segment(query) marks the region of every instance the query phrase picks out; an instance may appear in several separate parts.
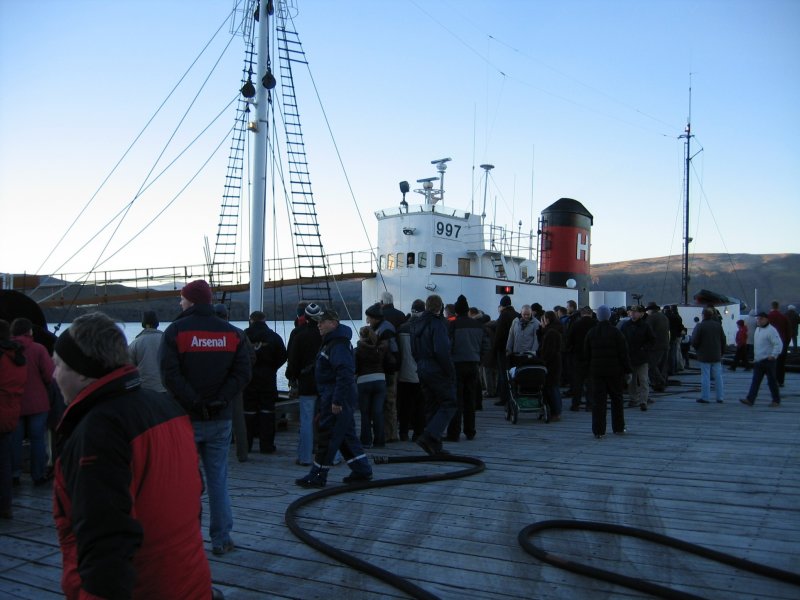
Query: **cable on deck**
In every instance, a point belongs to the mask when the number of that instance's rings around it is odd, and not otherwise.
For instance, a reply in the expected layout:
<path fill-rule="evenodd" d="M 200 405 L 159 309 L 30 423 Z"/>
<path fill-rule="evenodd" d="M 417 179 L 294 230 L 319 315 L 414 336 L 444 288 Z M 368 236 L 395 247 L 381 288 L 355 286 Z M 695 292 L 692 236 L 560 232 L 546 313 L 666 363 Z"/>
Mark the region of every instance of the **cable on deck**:
<path fill-rule="evenodd" d="M 460 478 L 480 473 L 485 469 L 485 463 L 478 458 L 447 454 L 440 454 L 432 456 L 423 455 L 409 456 L 373 456 L 375 464 L 434 462 L 454 462 L 472 465 L 468 468 L 436 474 L 419 475 L 361 482 L 345 485 L 325 488 L 297 499 L 289 505 L 285 513 L 285 521 L 291 532 L 303 542 L 325 554 L 366 574 L 373 576 L 419 600 L 438 600 L 437 596 L 402 577 L 358 558 L 342 550 L 336 548 L 320 540 L 298 525 L 298 512 L 301 508 L 318 500 L 340 494 L 363 490 L 410 484 L 426 483 Z"/>
<path fill-rule="evenodd" d="M 576 520 L 546 520 L 529 525 L 522 529 L 518 536 L 519 543 L 525 551 L 540 560 L 556 567 L 596 579 L 605 581 L 647 593 L 657 597 L 678 600 L 703 600 L 702 597 L 691 594 L 684 590 L 678 590 L 650 582 L 640 578 L 631 577 L 569 560 L 551 553 L 532 543 L 530 538 L 537 533 L 549 529 L 566 529 L 601 532 L 637 538 L 680 550 L 762 576 L 800 586 L 800 575 L 758 563 L 752 562 L 735 556 L 647 530 L 607 523 Z"/>

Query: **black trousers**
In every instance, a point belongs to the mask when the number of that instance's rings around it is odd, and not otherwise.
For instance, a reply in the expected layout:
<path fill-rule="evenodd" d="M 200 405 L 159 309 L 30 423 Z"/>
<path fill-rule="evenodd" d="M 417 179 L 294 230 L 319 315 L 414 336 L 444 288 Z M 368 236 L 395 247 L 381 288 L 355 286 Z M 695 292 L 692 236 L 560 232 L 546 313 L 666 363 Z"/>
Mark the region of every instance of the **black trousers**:
<path fill-rule="evenodd" d="M 606 434 L 607 418 L 607 399 L 611 398 L 612 431 L 619 433 L 625 430 L 623 398 L 624 381 L 621 375 L 591 375 L 590 386 L 593 404 L 592 413 L 592 430 L 595 435 L 602 435 Z"/>
<path fill-rule="evenodd" d="M 448 438 L 458 438 L 462 430 L 463 421 L 463 432 L 468 436 L 472 436 L 476 433 L 475 426 L 475 391 L 480 388 L 478 376 L 478 369 L 479 363 L 463 362 L 454 363 L 456 378 L 456 392 L 457 410 L 448 427 Z"/>

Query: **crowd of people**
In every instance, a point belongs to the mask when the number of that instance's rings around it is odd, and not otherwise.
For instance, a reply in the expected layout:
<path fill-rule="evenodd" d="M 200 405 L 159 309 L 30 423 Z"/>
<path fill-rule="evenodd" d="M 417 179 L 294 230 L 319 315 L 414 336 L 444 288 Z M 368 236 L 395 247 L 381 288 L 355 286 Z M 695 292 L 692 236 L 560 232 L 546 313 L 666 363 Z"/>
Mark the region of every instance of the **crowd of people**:
<path fill-rule="evenodd" d="M 451 305 L 435 294 L 413 302 L 407 315 L 395 307 L 390 292 L 365 310 L 365 324 L 352 347 L 353 332 L 332 308 L 302 301 L 287 345 L 268 325 L 265 312 L 253 311 L 245 331 L 229 323 L 225 305 L 214 305 L 209 283 L 197 279 L 180 290 L 180 315 L 162 332 L 155 312 L 144 312 L 141 333 L 128 345 L 118 325 L 100 312 L 79 317 L 48 347 L 35 341 L 33 323 L 23 318 L 0 322 L 0 518 L 12 519 L 12 488 L 21 484 L 23 438 L 28 438 L 30 474 L 34 486 L 55 482 L 54 516 L 64 559 L 62 584 L 66 597 L 175 597 L 222 597 L 212 586 L 201 531 L 201 493 L 208 493 L 211 552 L 218 556 L 234 550 L 232 509 L 228 489 L 228 457 L 233 441 L 239 461 L 246 461 L 257 439 L 260 454 L 275 453 L 277 373 L 283 367 L 300 412 L 295 464 L 310 469 L 294 482 L 304 488 L 324 488 L 331 467 L 343 460 L 349 468 L 344 484 L 370 481 L 373 475 L 365 450 L 410 439 L 429 455 L 447 454 L 444 446 L 477 437 L 476 415 L 490 397 L 501 407 L 511 402 L 513 368 L 523 356 L 547 368 L 542 393 L 553 423 L 562 419 L 562 398 L 569 399 L 569 411 L 591 411 L 593 436 L 604 438 L 609 400 L 612 433 L 625 434 L 624 404 L 646 411 L 654 401 L 650 394 L 675 383 L 670 377 L 689 367 L 689 348 L 693 346 L 701 380 L 700 404 L 725 401 L 722 356 L 727 347 L 720 316 L 713 308 L 705 308 L 689 337 L 676 306 L 578 307 L 574 300 L 546 311 L 538 302 L 515 308 L 509 295 L 501 298 L 494 317 L 460 295 Z M 737 323 L 736 354 L 730 369 L 753 369 L 752 384 L 742 403 L 753 407 L 764 376 L 775 408 L 779 406 L 790 343 L 797 349 L 798 314 L 792 305 L 783 314 L 775 301 L 770 312 L 752 313 Z"/>

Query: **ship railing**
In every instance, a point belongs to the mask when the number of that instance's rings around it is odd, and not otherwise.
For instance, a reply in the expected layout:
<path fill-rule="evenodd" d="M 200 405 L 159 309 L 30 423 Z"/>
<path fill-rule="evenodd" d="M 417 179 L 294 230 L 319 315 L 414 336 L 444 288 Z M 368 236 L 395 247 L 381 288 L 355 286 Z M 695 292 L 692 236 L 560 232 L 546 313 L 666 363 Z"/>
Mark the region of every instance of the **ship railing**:
<path fill-rule="evenodd" d="M 469 227 L 465 233 L 464 240 L 469 250 L 480 250 L 497 253 L 526 260 L 538 261 L 538 248 L 536 243 L 537 239 L 530 230 L 523 232 L 520 227 L 516 230 L 498 225 L 485 224 L 475 227 Z"/>
<path fill-rule="evenodd" d="M 197 264 L 193 265 L 96 271 L 88 273 L 75 272 L 44 275 L 16 274 L 3 274 L 3 286 L 25 293 L 39 302 L 57 299 L 70 303 L 73 295 L 85 298 L 89 287 L 98 299 L 117 295 L 123 287 L 141 291 L 178 291 L 187 283 L 195 279 L 209 279 L 209 270 L 218 277 L 219 273 L 213 265 Z M 375 273 L 376 267 L 373 253 L 369 249 L 329 254 L 325 256 L 328 275 L 333 278 Z M 277 282 L 284 281 L 288 283 L 308 277 L 302 264 L 294 257 L 269 259 L 265 261 L 265 282 Z M 229 281 L 239 282 L 239 285 L 249 285 L 250 264 L 248 260 L 225 264 L 225 272 Z"/>

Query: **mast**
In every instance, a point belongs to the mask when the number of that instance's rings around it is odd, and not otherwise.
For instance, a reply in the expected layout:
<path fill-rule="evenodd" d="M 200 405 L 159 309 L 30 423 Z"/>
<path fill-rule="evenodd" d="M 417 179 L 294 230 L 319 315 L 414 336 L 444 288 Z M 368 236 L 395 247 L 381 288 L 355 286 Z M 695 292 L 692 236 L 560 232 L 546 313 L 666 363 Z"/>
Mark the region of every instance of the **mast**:
<path fill-rule="evenodd" d="M 690 181 L 690 172 L 692 156 L 690 147 L 692 135 L 691 132 L 691 84 L 690 82 L 689 93 L 689 114 L 684 135 L 679 136 L 679 139 L 685 139 L 685 162 L 684 177 L 685 193 L 683 235 L 684 243 L 682 257 L 681 296 L 683 304 L 688 304 L 688 291 L 690 278 L 689 271 L 689 245 L 693 239 L 689 236 Z"/>
<path fill-rule="evenodd" d="M 250 271 L 249 312 L 263 310 L 264 260 L 266 196 L 266 176 L 268 131 L 268 104 L 270 100 L 270 91 L 267 87 L 270 77 L 274 88 L 274 79 L 271 74 L 269 64 L 269 38 L 270 0 L 259 0 L 259 6 L 256 97 L 255 104 L 255 121 L 248 127 L 254 136 L 253 166 L 253 182 L 251 190 Z M 264 73 L 264 82 L 260 79 Z"/>

